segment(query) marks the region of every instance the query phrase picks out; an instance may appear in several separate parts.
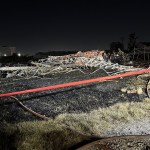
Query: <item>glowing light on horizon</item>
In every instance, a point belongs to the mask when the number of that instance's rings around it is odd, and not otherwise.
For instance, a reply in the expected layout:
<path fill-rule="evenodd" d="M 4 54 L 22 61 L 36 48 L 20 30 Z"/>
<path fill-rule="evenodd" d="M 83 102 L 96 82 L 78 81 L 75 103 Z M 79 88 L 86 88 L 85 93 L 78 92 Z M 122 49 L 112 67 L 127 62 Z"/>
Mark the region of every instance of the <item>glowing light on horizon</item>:
<path fill-rule="evenodd" d="M 18 55 L 19 58 L 21 55 L 21 53 L 16 54 Z"/>

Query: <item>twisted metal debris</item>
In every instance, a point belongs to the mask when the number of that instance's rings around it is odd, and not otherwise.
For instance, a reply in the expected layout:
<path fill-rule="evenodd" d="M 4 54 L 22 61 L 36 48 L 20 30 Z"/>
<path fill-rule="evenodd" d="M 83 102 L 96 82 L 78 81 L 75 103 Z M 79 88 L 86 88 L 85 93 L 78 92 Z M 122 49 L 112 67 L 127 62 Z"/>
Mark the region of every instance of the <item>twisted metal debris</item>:
<path fill-rule="evenodd" d="M 0 68 L 0 71 L 4 70 L 7 71 L 7 69 L 9 70 L 6 77 L 13 77 L 15 76 L 28 78 L 37 77 L 48 75 L 53 75 L 57 73 L 66 73 L 77 70 L 77 69 L 84 73 L 83 69 L 91 68 L 95 68 L 95 70 L 93 73 L 101 69 L 105 71 L 108 75 L 117 74 L 122 72 L 133 71 L 141 69 L 142 68 L 136 68 L 132 66 L 129 66 L 121 65 L 117 63 L 113 63 L 109 60 L 106 60 L 104 57 L 105 52 L 103 51 L 93 50 L 95 51 L 80 52 L 73 54 L 61 56 L 50 56 L 47 58 L 38 60 L 37 62 L 31 62 L 32 67 L 17 67 L 19 68 L 13 67 L 4 67 Z"/>

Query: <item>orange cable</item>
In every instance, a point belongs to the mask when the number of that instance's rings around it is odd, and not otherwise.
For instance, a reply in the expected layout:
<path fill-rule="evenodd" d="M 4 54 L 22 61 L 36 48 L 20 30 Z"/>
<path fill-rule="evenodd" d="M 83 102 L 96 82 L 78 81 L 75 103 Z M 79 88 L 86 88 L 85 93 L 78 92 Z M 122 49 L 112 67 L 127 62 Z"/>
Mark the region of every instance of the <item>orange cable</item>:
<path fill-rule="evenodd" d="M 150 69 L 144 69 L 142 70 L 136 71 L 124 73 L 123 74 L 119 74 L 111 76 L 100 77 L 98 78 L 85 80 L 73 82 L 66 83 L 62 84 L 54 85 L 43 87 L 31 89 L 27 90 L 19 91 L 8 93 L 0 94 L 0 97 L 7 97 L 17 95 L 29 93 L 44 91 L 49 90 L 62 88 L 74 86 L 86 84 L 97 82 L 99 82 L 109 80 L 115 79 L 117 78 L 130 76 L 135 75 L 141 74 L 148 73 L 150 72 Z"/>

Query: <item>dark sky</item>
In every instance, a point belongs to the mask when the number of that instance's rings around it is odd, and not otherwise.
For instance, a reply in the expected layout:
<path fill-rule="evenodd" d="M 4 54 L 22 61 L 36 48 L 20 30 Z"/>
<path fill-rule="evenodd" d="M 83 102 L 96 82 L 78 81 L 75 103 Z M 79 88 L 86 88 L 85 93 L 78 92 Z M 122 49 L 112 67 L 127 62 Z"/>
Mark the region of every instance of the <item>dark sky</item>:
<path fill-rule="evenodd" d="M 139 37 L 139 41 L 150 41 L 150 4 L 149 0 L 101 0 L 97 1 L 91 0 L 92 1 L 82 0 L 72 0 L 68 1 L 64 0 L 59 1 L 57 0 L 52 0 L 48 2 L 40 1 L 11 1 L 6 0 L 0 3 L 0 16 L 1 20 L 0 25 L 0 45 L 16 46 L 19 51 L 26 53 L 35 53 L 41 51 L 47 51 L 60 50 L 64 51 L 73 50 L 98 49 L 109 49 L 109 44 L 113 41 L 117 41 L 124 37 L 126 43 L 130 33 L 135 32 Z"/>

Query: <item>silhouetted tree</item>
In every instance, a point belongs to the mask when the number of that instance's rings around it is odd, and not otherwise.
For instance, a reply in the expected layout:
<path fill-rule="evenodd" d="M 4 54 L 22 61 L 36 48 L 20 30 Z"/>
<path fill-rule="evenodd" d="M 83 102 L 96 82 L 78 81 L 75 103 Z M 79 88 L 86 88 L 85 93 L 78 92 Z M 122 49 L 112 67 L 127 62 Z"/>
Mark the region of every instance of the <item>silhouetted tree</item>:
<path fill-rule="evenodd" d="M 134 34 L 136 33 L 131 33 L 130 35 L 129 33 L 129 38 L 128 47 L 128 51 L 130 51 L 134 50 L 136 43 L 137 38 L 139 38 Z"/>

